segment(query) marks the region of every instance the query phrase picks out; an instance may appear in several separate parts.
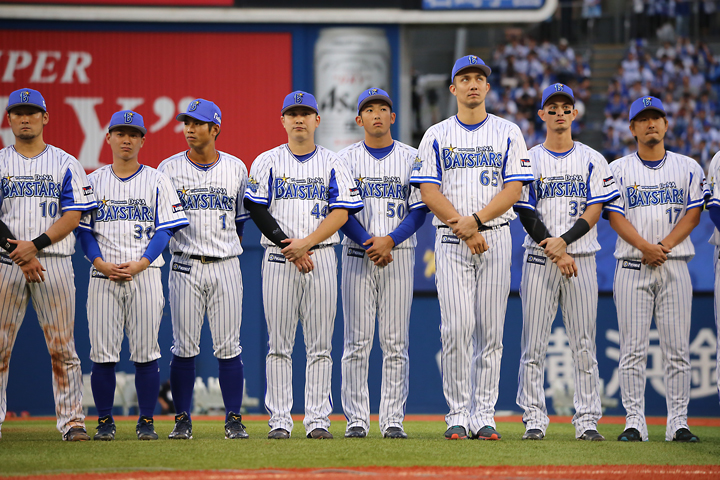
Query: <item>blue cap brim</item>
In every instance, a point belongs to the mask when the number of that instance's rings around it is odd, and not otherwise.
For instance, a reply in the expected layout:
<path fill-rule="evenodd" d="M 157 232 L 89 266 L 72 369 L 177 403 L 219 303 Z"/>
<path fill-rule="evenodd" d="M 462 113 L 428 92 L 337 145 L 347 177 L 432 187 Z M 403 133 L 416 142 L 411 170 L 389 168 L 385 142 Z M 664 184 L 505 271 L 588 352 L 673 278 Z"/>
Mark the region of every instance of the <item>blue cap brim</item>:
<path fill-rule="evenodd" d="M 381 101 L 387 103 L 392 109 L 393 105 L 392 100 L 388 96 L 376 94 L 369 96 L 360 103 L 358 107 L 358 114 L 361 112 L 363 107 L 368 103 L 376 101 Z"/>
<path fill-rule="evenodd" d="M 639 114 L 645 111 L 652 110 L 659 112 L 663 117 L 666 117 L 667 115 L 665 111 L 657 107 L 653 106 L 649 106 L 644 108 L 637 112 L 634 116 L 630 118 L 630 121 L 634 120 Z"/>
<path fill-rule="evenodd" d="M 561 96 L 563 96 L 569 99 L 574 106 L 575 102 L 575 99 L 569 94 L 565 92 L 556 92 L 547 97 L 543 102 L 541 108 L 545 106 L 548 102 L 548 101 L 554 97 Z"/>
<path fill-rule="evenodd" d="M 203 122 L 212 123 L 218 124 L 213 120 L 215 119 L 210 119 L 204 116 L 197 114 L 181 113 L 176 116 L 176 120 L 179 121 L 184 121 L 186 117 L 189 118 Z"/>
<path fill-rule="evenodd" d="M 44 112 L 47 113 L 47 110 L 41 106 L 38 105 L 34 103 L 26 102 L 24 103 L 16 103 L 12 105 L 8 105 L 6 108 L 6 112 L 10 112 L 10 110 L 16 107 L 21 106 L 30 106 L 35 107 Z"/>
<path fill-rule="evenodd" d="M 478 69 L 482 71 L 487 78 L 492 72 L 491 68 L 486 65 L 475 64 L 471 64 L 463 67 L 454 72 L 453 76 L 453 80 L 458 75 L 464 71 L 470 69 Z"/>
<path fill-rule="evenodd" d="M 135 125 L 130 124 L 126 124 L 122 123 L 124 124 L 119 124 L 111 126 L 108 128 L 108 132 L 110 132 L 114 129 L 118 128 L 125 127 L 133 128 L 139 131 L 144 135 L 148 132 L 146 128 Z"/>
<path fill-rule="evenodd" d="M 281 110 L 281 115 L 283 115 L 288 111 L 295 108 L 307 108 L 313 111 L 317 114 L 319 115 L 319 110 L 309 105 L 299 104 L 294 104 L 286 107 Z"/>

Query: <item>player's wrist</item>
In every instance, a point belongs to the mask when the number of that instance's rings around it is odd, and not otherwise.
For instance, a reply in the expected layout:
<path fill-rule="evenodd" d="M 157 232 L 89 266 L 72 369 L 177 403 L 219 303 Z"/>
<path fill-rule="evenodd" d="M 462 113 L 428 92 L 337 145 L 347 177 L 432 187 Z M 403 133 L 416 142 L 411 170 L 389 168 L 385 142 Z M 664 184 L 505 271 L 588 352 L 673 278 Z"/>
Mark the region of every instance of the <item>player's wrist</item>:
<path fill-rule="evenodd" d="M 52 244 L 52 242 L 49 237 L 46 233 L 44 233 L 32 240 L 32 242 L 38 252 L 50 245 Z"/>

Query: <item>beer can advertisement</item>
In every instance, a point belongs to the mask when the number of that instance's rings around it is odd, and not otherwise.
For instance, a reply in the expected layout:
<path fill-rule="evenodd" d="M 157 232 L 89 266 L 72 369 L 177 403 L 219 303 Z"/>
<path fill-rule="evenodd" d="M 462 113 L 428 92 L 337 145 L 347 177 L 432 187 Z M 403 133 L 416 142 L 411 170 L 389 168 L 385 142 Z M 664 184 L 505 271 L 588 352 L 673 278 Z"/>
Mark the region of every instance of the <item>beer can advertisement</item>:
<path fill-rule="evenodd" d="M 0 30 L 0 103 L 6 107 L 10 92 L 23 88 L 39 90 L 46 99 L 49 122 L 44 131 L 45 142 L 56 146 L 77 157 L 88 172 L 113 161 L 105 137 L 111 114 L 122 109 L 133 109 L 143 116 L 148 136 L 140 154 L 140 162 L 154 167 L 171 155 L 188 148 L 182 133 L 183 125 L 175 116 L 185 111 L 191 99 L 202 98 L 215 102 L 222 111 L 221 134 L 217 142 L 218 149 L 239 157 L 249 166 L 258 154 L 286 141 L 286 134 L 279 122 L 282 100 L 292 87 L 292 39 L 290 33 L 168 33 L 130 32 L 23 31 L 22 36 L 11 30 Z M 14 137 L 4 115 L 0 127 L 0 147 L 14 144 Z"/>

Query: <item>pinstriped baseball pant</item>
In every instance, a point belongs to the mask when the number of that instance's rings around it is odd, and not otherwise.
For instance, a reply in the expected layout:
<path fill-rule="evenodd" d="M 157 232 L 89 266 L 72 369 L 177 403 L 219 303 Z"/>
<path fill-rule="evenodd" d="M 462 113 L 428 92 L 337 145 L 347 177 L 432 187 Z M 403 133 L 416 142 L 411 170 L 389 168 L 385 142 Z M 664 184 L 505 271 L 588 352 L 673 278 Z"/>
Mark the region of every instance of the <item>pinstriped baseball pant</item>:
<path fill-rule="evenodd" d="M 445 419 L 448 426 L 460 425 L 474 432 L 487 425 L 495 427 L 494 414 L 498 395 L 503 329 L 510 286 L 511 238 L 509 227 L 482 232 L 490 248 L 483 254 L 473 255 L 465 243 L 453 235 L 450 229 L 438 229 L 436 233 L 435 249 L 436 255 L 436 281 L 441 312 L 441 327 L 443 390 L 450 410 Z"/>
<path fill-rule="evenodd" d="M 379 414 L 380 429 L 383 434 L 388 427 L 402 427 L 409 385 L 409 329 L 412 298 L 414 258 L 414 248 L 392 249 L 393 262 L 384 267 L 377 267 L 364 252 L 362 258 L 347 255 L 350 247 L 344 245 L 342 261 L 342 297 L 344 324 L 344 350 L 342 360 L 342 403 L 349 427 L 359 426 L 368 431 L 370 426 L 370 413 L 368 383 L 369 358 L 374 337 L 376 316 L 379 330 L 379 338 L 383 355 L 381 394 Z"/>
<path fill-rule="evenodd" d="M 720 320 L 719 316 L 720 312 L 720 246 L 716 246 L 714 252 L 714 271 L 715 275 L 714 290 L 715 317 L 717 338 L 716 343 L 717 351 L 716 355 L 717 363 L 716 371 L 717 375 L 717 381 L 719 400 L 720 398 Z"/>
<path fill-rule="evenodd" d="M 520 292 L 523 310 L 523 322 L 517 403 L 524 411 L 523 420 L 527 429 L 540 429 L 545 433 L 549 424 L 545 399 L 545 377 L 544 366 L 552 326 L 559 304 L 571 347 L 574 366 L 574 406 L 576 412 L 572 419 L 578 439 L 587 430 L 597 430 L 597 423 L 601 416 L 601 403 L 599 393 L 599 375 L 596 354 L 596 326 L 598 290 L 595 255 L 572 255 L 578 268 L 578 277 L 566 278 L 561 274 L 559 268 L 538 249 L 527 249 L 524 257 Z M 528 253 L 545 264 L 528 262 Z"/>
<path fill-rule="evenodd" d="M 641 434 L 643 441 L 649 439 L 645 417 L 645 402 L 646 372 L 650 325 L 653 317 L 659 334 L 664 370 L 664 382 L 668 415 L 666 430 L 666 440 L 670 441 L 678 428 L 687 428 L 687 413 L 690 391 L 691 371 L 689 353 L 689 345 L 692 298 L 692 287 L 686 259 L 669 259 L 659 268 L 639 264 L 639 269 L 630 266 L 623 260 L 617 260 L 614 283 L 614 298 L 617 310 L 621 353 L 618 370 L 623 404 L 626 410 L 626 428 L 636 428 Z"/>
<path fill-rule="evenodd" d="M 315 249 L 312 257 L 315 267 L 311 273 L 301 274 L 292 263 L 278 261 L 284 258 L 279 248 L 272 246 L 265 249 L 262 266 L 262 281 L 263 303 L 269 337 L 266 364 L 267 387 L 265 405 L 271 416 L 269 423 L 271 429 L 281 428 L 291 432 L 293 427 L 291 412 L 293 403 L 292 384 L 292 355 L 298 321 L 303 325 L 306 355 L 305 390 L 305 417 L 303 423 L 307 434 L 316 428 L 329 429 L 330 423 L 328 416 L 332 411 L 331 386 L 332 365 L 331 350 L 337 304 L 337 257 L 333 247 Z"/>
<path fill-rule="evenodd" d="M 17 334 L 24 318 L 30 296 L 44 335 L 51 358 L 53 391 L 56 406 L 57 428 L 64 435 L 72 426 L 84 426 L 84 416 L 82 408 L 82 378 L 81 363 L 76 352 L 74 341 L 75 297 L 74 272 L 70 256 L 44 255 L 40 254 L 36 257 L 46 269 L 44 273 L 45 282 L 28 284 L 19 266 L 11 262 L 9 258 L 4 256 L 0 260 L 0 426 L 5 418 L 7 405 L 6 392 L 10 358 Z"/>

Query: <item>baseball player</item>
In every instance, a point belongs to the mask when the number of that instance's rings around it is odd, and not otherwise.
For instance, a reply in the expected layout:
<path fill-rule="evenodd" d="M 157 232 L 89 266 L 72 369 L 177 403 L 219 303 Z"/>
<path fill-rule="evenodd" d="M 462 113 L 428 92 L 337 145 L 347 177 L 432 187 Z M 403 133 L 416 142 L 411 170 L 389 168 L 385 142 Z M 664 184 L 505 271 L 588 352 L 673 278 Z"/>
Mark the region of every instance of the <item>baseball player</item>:
<path fill-rule="evenodd" d="M 384 438 L 408 438 L 402 427 L 409 383 L 409 326 L 413 287 L 413 274 L 416 242 L 415 232 L 425 221 L 427 209 L 421 201 L 419 189 L 410 187 L 409 180 L 418 150 L 392 139 L 390 128 L 397 116 L 392 110 L 392 101 L 386 91 L 370 87 L 359 96 L 356 123 L 365 129 L 365 139 L 346 148 L 338 153 L 348 166 L 364 204 L 363 210 L 351 216 L 343 227 L 342 282 L 342 298 L 344 317 L 344 350 L 342 360 L 342 404 L 348 422 L 345 437 L 366 437 L 370 419 L 368 384 L 368 363 L 373 341 L 376 315 L 378 320 L 380 342 L 383 355 L 381 397 L 379 421 Z"/>
<path fill-rule="evenodd" d="M 514 206 L 528 234 L 523 244 L 525 250 L 520 291 L 523 308 L 522 354 L 520 364 L 517 403 L 524 411 L 523 420 L 527 429 L 522 439 L 540 440 L 544 438 L 549 422 L 545 400 L 544 364 L 552 325 L 559 303 L 569 338 L 573 357 L 575 393 L 574 398 L 575 413 L 573 420 L 578 440 L 603 441 L 604 437 L 596 430 L 601 408 L 595 338 L 598 291 L 595 256 L 600 247 L 595 226 L 600 217 L 603 204 L 620 196 L 607 163 L 600 153 L 572 139 L 571 126 L 578 113 L 572 89 L 559 83 L 547 87 L 543 92 L 539 116 L 547 126 L 546 141 L 529 151 L 535 181 L 523 189 L 523 199 Z"/>
<path fill-rule="evenodd" d="M 717 339 L 717 351 L 716 355 L 717 365 L 716 369 L 717 377 L 718 392 L 720 398 L 720 321 L 718 315 L 720 311 L 720 206 L 720 151 L 713 157 L 709 168 L 711 197 L 707 203 L 707 207 L 715 228 L 709 242 L 715 246 L 714 260 L 715 282 L 714 288 L 715 292 L 715 315 Z"/>
<path fill-rule="evenodd" d="M 99 419 L 94 440 L 113 440 L 116 430 L 112 412 L 116 384 L 115 365 L 119 360 L 124 331 L 128 334 L 131 361 L 135 364 L 135 381 L 140 416 L 135 430 L 139 440 L 155 440 L 159 438 L 154 429 L 153 418 L 159 390 L 159 369 L 157 360 L 161 355 L 157 340 L 164 302 L 160 268 L 164 263 L 162 253 L 174 232 L 188 225 L 178 196 L 169 178 L 156 170 L 138 163 L 138 154 L 145 141 L 146 129 L 141 115 L 128 109 L 114 114 L 111 118 L 106 139 L 112 151 L 113 163 L 95 171 L 88 177 L 95 193 L 100 200 L 98 209 L 84 215 L 78 228 L 77 237 L 91 263 L 87 308 L 91 348 L 90 357 L 93 362 L 91 384 Z"/>
<path fill-rule="evenodd" d="M 163 161 L 157 169 L 172 179 L 190 225 L 174 235 L 170 242 L 170 250 L 173 254 L 169 277 L 173 340 L 171 370 L 171 389 L 176 410 L 175 427 L 168 437 L 172 439 L 192 439 L 192 424 L 190 414 L 195 375 L 195 358 L 198 354 L 202 323 L 207 316 L 213 340 L 214 354 L 219 364 L 219 382 L 226 411 L 225 436 L 229 439 L 249 438 L 239 413 L 243 395 L 243 369 L 240 340 L 243 285 L 238 256 L 242 253 L 241 240 L 245 222 L 249 217 L 243 206 L 243 198 L 247 182 L 247 170 L 241 159 L 216 150 L 215 143 L 221 129 L 221 110 L 212 102 L 201 98 L 191 101 L 186 112 L 175 117 L 184 124 L 184 133 L 189 149 Z"/>
<path fill-rule="evenodd" d="M 494 409 L 498 393 L 503 327 L 510 286 L 511 240 L 508 221 L 515 217 L 511 207 L 520 199 L 523 183 L 532 181 L 533 177 L 526 146 L 520 130 L 515 124 L 487 113 L 484 100 L 490 88 L 487 79 L 491 71 L 480 58 L 470 55 L 458 59 L 453 68 L 450 90 L 457 100 L 458 114 L 429 128 L 422 139 L 410 182 L 420 186 L 423 201 L 435 215 L 433 223 L 437 228 L 435 245 L 436 281 L 441 311 L 442 368 L 444 394 L 449 407 L 445 437 L 449 439 L 466 439 L 469 434 L 476 439 L 497 440 L 502 436 L 495 430 Z"/>
<path fill-rule="evenodd" d="M 337 259 L 333 247 L 340 239 L 337 231 L 346 221 L 349 213 L 354 213 L 362 208 L 362 203 L 345 163 L 334 153 L 314 143 L 314 133 L 320 122 L 317 103 L 312 94 L 296 90 L 285 97 L 281 113 L 281 122 L 288 135 L 288 143 L 258 155 L 251 167 L 249 183 L 245 196 L 245 206 L 263 234 L 261 242 L 265 249 L 262 266 L 263 302 L 269 337 L 266 361 L 267 388 L 265 406 L 270 414 L 268 439 L 288 439 L 294 426 L 290 413 L 292 406 L 292 363 L 291 359 L 298 319 L 302 322 L 306 348 L 305 416 L 304 422 L 307 438 L 330 439 L 328 414 L 332 411 L 331 390 L 331 345 L 337 301 Z"/>
<path fill-rule="evenodd" d="M 0 244 L 8 253 L 0 255 L 0 379 L 0 428 L 6 416 L 6 390 L 11 352 L 30 297 L 44 333 L 52 364 L 53 391 L 56 405 L 57 427 L 67 441 L 88 441 L 82 408 L 82 373 L 74 342 L 75 288 L 71 256 L 74 251 L 74 237 L 69 235 L 78 225 L 82 212 L 96 208 L 95 194 L 80 163 L 66 152 L 43 141 L 43 131 L 49 120 L 46 104 L 40 92 L 27 88 L 11 92 L 6 109 L 8 121 L 16 143 L 0 150 Z"/>
<path fill-rule="evenodd" d="M 621 196 L 605 207 L 610 224 L 619 236 L 614 254 L 617 261 L 614 280 L 614 298 L 617 309 L 621 352 L 618 371 L 623 403 L 626 410 L 626 428 L 617 439 L 621 441 L 648 441 L 648 433 L 644 413 L 645 374 L 651 320 L 654 316 L 663 356 L 668 417 L 665 437 L 666 441 L 696 442 L 699 438 L 688 430 L 687 419 L 691 374 L 689 353 L 692 289 L 687 263 L 694 255 L 694 248 L 689 236 L 693 228 L 698 225 L 705 197 L 710 195 L 702 169 L 693 159 L 664 150 L 664 138 L 668 124 L 662 101 L 649 96 L 636 99 L 630 106 L 630 129 L 638 144 L 638 151 L 615 161 L 610 166 Z"/>

